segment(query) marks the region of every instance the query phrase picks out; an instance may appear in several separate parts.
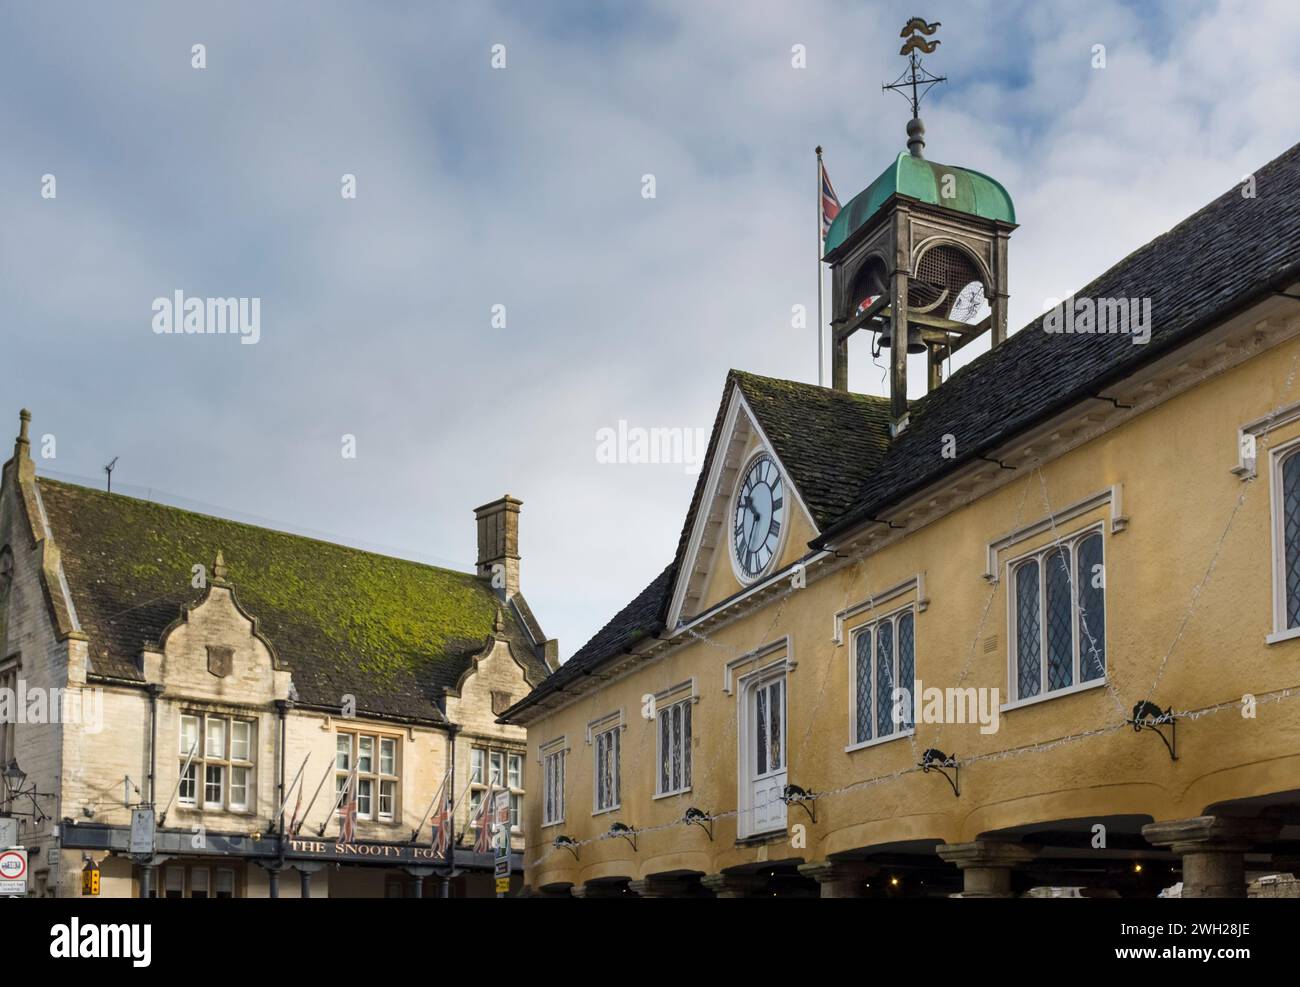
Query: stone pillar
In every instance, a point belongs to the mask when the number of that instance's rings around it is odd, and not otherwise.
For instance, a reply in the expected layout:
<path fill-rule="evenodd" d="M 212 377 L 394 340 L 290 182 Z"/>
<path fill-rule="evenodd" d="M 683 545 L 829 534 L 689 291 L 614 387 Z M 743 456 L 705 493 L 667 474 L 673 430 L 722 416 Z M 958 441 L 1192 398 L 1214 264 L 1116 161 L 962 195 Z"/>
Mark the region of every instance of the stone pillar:
<path fill-rule="evenodd" d="M 754 875 L 720 873 L 701 877 L 702 886 L 713 893 L 718 898 L 742 898 L 750 896 L 766 883 L 762 877 Z"/>
<path fill-rule="evenodd" d="M 1206 815 L 1187 819 L 1148 824 L 1142 828 L 1142 836 L 1155 846 L 1166 847 L 1182 858 L 1183 876 L 1182 896 L 1189 898 L 1242 898 L 1247 896 L 1244 856 L 1252 847 L 1275 837 L 1280 824 L 1258 819 L 1244 819 Z"/>
<path fill-rule="evenodd" d="M 434 867 L 408 867 L 404 869 L 412 876 L 413 880 L 409 888 L 409 897 L 416 898 L 425 898 L 425 879 L 434 874 Z"/>
<path fill-rule="evenodd" d="M 652 876 L 643 879 L 631 881 L 627 887 L 639 897 L 646 898 L 660 898 L 685 897 L 687 892 L 687 882 L 681 878 Z"/>
<path fill-rule="evenodd" d="M 851 860 L 827 860 L 800 865 L 797 870 L 803 875 L 818 882 L 821 898 L 855 898 L 866 897 L 866 881 L 880 872 L 880 866 L 863 861 Z"/>
<path fill-rule="evenodd" d="M 300 898 L 311 898 L 311 875 L 322 868 L 324 864 L 307 864 L 299 862 L 294 865 L 299 872 L 300 880 Z"/>
<path fill-rule="evenodd" d="M 1021 844 L 988 840 L 981 840 L 963 844 L 942 844 L 936 847 L 937 854 L 944 860 L 955 865 L 962 871 L 964 889 L 958 896 L 966 898 L 1012 898 L 1011 877 L 1013 868 L 1032 860 L 1036 854 L 1036 849 Z"/>

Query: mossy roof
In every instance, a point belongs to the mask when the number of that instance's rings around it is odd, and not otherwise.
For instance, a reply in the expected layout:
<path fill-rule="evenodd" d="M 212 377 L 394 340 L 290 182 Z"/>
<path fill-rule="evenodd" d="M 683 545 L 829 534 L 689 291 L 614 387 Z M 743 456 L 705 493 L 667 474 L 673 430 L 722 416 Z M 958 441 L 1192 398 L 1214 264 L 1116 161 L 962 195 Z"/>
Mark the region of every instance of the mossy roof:
<path fill-rule="evenodd" d="M 39 489 L 82 628 L 90 637 L 91 672 L 102 676 L 141 680 L 139 658 L 144 645 L 157 646 L 164 630 L 203 593 L 191 587 L 192 567 L 202 563 L 210 575 L 218 549 L 223 553 L 237 598 L 290 669 L 300 702 L 334 708 L 350 693 L 363 713 L 436 720 L 444 689 L 454 686 L 494 633 L 500 603 L 487 582 L 476 576 L 43 478 Z M 501 631 L 532 684 L 542 681 L 547 671 L 518 615 L 507 605 Z"/>

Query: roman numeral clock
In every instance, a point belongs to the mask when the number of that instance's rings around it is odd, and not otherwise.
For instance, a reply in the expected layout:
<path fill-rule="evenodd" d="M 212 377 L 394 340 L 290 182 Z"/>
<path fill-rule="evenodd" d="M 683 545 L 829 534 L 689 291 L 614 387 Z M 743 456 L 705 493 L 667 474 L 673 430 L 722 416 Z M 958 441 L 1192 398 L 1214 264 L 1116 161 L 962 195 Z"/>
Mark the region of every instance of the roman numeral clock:
<path fill-rule="evenodd" d="M 778 553 L 785 516 L 785 492 L 783 479 L 777 466 L 769 455 L 761 452 L 751 460 L 745 469 L 737 489 L 733 515 L 733 554 L 738 572 L 745 581 L 753 581 L 769 569 Z"/>

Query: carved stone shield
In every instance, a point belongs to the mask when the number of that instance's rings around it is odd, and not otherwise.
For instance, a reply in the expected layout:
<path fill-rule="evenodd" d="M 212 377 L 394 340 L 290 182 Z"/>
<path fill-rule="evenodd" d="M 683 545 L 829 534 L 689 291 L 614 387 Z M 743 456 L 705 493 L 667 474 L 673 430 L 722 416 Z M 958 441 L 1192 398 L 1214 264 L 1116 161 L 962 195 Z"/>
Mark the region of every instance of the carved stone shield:
<path fill-rule="evenodd" d="M 208 669 L 211 674 L 218 677 L 225 677 L 231 674 L 233 666 L 233 660 L 234 648 L 225 646 L 215 646 L 207 645 Z"/>

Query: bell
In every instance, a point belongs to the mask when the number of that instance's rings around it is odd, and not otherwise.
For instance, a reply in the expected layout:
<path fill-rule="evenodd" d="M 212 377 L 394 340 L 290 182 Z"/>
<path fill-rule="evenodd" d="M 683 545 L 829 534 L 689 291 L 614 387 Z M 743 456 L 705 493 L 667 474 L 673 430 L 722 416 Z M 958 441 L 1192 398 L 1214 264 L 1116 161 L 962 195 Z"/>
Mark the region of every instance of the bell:
<path fill-rule="evenodd" d="M 927 348 L 921 337 L 919 328 L 912 324 L 908 329 L 907 346 L 907 353 L 912 354 L 926 353 Z M 892 323 L 888 323 L 880 332 L 878 343 L 880 349 L 889 348 L 892 344 Z"/>

